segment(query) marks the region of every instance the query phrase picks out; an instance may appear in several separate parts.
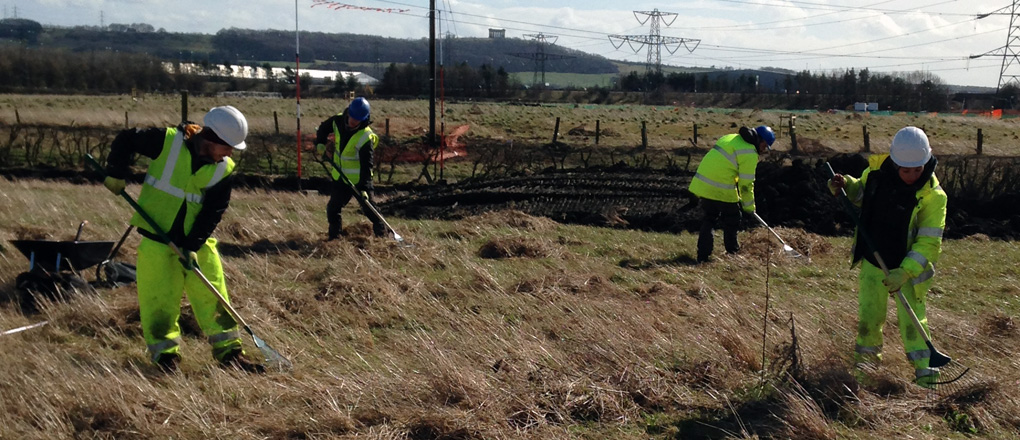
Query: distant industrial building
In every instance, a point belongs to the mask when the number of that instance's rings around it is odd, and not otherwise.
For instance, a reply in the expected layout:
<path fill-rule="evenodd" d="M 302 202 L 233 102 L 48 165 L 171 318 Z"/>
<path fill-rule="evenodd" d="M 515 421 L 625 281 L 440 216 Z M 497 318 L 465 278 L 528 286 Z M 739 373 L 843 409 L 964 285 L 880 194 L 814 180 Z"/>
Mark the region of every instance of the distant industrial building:
<path fill-rule="evenodd" d="M 489 39 L 501 39 L 505 38 L 505 33 L 506 33 L 505 29 L 494 29 L 490 28 L 489 31 Z"/>
<path fill-rule="evenodd" d="M 203 75 L 221 75 L 241 78 L 266 79 L 266 72 L 265 68 L 240 65 L 214 65 L 213 69 L 203 69 L 199 64 L 185 63 L 179 63 L 180 69 L 185 72 Z M 351 76 L 355 77 L 359 84 L 367 86 L 377 86 L 379 80 L 362 72 L 354 71 L 342 71 L 311 69 L 301 69 L 299 73 L 303 78 L 306 74 L 316 81 L 332 81 L 339 75 L 346 79 Z M 270 70 L 275 78 L 283 78 L 287 72 L 287 68 L 274 67 Z M 174 72 L 174 64 L 165 62 L 164 66 L 169 72 Z"/>

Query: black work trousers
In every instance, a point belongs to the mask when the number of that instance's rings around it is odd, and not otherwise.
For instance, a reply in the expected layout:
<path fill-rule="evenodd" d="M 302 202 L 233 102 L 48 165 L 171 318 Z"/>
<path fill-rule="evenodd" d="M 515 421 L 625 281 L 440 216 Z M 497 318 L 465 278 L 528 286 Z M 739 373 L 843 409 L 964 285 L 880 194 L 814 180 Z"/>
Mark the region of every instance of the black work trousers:
<path fill-rule="evenodd" d="M 723 231 L 724 245 L 727 253 L 735 253 L 739 251 L 739 245 L 737 239 L 737 234 L 741 217 L 741 208 L 739 204 L 734 202 L 724 202 L 703 198 L 699 198 L 699 204 L 703 212 L 703 217 L 697 247 L 697 261 L 702 262 L 707 261 L 712 253 L 714 245 L 713 231 L 718 223 Z"/>
<path fill-rule="evenodd" d="M 363 201 L 361 197 L 356 197 L 353 189 L 348 185 L 341 181 L 334 181 L 331 188 L 329 200 L 326 207 L 326 211 L 328 223 L 328 239 L 331 240 L 338 238 L 342 232 L 342 224 L 341 211 L 350 201 L 353 198 L 358 201 L 362 211 L 367 218 L 372 222 L 374 235 L 380 238 L 386 234 L 386 227 L 381 218 Z M 366 201 L 371 204 L 372 192 L 368 190 Z"/>

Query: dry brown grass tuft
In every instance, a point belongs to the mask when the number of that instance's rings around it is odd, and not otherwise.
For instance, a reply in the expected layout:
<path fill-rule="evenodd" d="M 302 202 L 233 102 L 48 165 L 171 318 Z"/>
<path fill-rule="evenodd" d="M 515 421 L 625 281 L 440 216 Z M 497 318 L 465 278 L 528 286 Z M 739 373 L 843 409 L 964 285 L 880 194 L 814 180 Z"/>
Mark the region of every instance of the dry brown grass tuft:
<path fill-rule="evenodd" d="M 1004 338 L 1014 337 L 1018 334 L 1016 325 L 1013 318 L 1000 313 L 996 313 L 986 317 L 981 327 L 985 335 L 993 337 Z"/>
<path fill-rule="evenodd" d="M 465 225 L 469 225 L 471 229 L 494 228 L 506 227 L 523 231 L 546 232 L 555 229 L 559 223 L 545 217 L 541 217 L 533 216 L 518 210 L 503 210 L 484 213 L 458 221 L 459 224 Z"/>
<path fill-rule="evenodd" d="M 529 258 L 541 258 L 551 256 L 555 250 L 546 242 L 540 240 L 524 237 L 507 237 L 505 238 L 494 238 L 483 244 L 478 251 L 478 256 L 483 258 L 498 259 L 518 257 Z"/>
<path fill-rule="evenodd" d="M 810 257 L 826 256 L 833 252 L 833 247 L 824 237 L 798 229 L 779 227 L 773 228 L 787 244 L 803 255 Z M 741 242 L 741 253 L 764 261 L 770 252 L 772 252 L 771 260 L 784 259 L 782 244 L 767 229 L 763 227 L 750 230 Z M 804 259 L 805 264 L 808 259 Z"/>
<path fill-rule="evenodd" d="M 837 439 L 837 432 L 830 423 L 830 419 L 826 416 L 816 400 L 811 397 L 804 389 L 795 386 L 789 390 L 780 392 L 780 400 L 782 407 L 781 413 L 775 415 L 784 427 L 781 437 L 817 440 Z"/>

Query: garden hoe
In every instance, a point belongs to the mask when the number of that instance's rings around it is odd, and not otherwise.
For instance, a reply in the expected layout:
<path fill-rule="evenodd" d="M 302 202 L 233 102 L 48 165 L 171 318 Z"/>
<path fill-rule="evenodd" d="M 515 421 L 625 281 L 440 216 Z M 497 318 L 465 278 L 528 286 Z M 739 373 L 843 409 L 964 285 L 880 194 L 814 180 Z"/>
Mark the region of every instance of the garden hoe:
<path fill-rule="evenodd" d="M 389 230 L 393 235 L 394 240 L 402 246 L 410 246 L 410 244 L 405 242 L 403 238 L 385 219 L 379 212 L 361 192 L 357 190 L 355 186 L 346 176 L 342 171 L 337 170 L 339 175 L 342 180 L 353 192 L 360 205 L 365 207 L 375 215 Z M 318 160 L 326 170 L 327 175 L 331 175 L 330 167 L 334 165 L 325 154 Z"/>
<path fill-rule="evenodd" d="M 241 317 L 235 309 L 211 283 L 196 265 L 189 268 L 217 298 L 220 303 L 231 316 L 252 338 L 255 345 L 262 353 L 267 367 L 280 371 L 289 370 L 292 366 L 291 362 L 271 347 L 263 340 L 257 336 L 251 328 Z M 134 209 L 154 230 L 168 245 L 182 262 L 187 260 L 182 252 L 158 225 L 126 191 L 122 190 L 120 194 Z M 105 178 L 105 171 L 102 167 L 92 156 L 87 154 L 85 159 Z"/>
<path fill-rule="evenodd" d="M 783 246 L 783 250 L 784 254 L 790 257 L 795 258 L 799 258 L 804 256 L 787 244 L 779 235 L 776 231 L 772 228 L 755 212 L 753 214 L 755 218 L 773 234 L 780 242 Z"/>
<path fill-rule="evenodd" d="M 930 384 L 936 393 L 949 395 L 958 391 L 966 382 L 959 382 L 963 376 L 968 373 L 970 369 L 952 360 L 949 356 L 938 351 L 932 342 L 930 337 L 921 324 L 913 310 L 900 290 L 895 290 L 895 297 L 904 308 L 911 319 L 916 329 L 922 336 L 930 352 L 929 367 L 935 369 L 939 372 L 939 380 Z M 869 234 L 861 227 L 860 220 L 855 213 L 854 208 L 844 189 L 840 188 L 842 202 L 846 212 L 854 220 L 858 234 L 866 244 L 885 275 L 889 274 L 888 267 L 878 252 Z M 835 174 L 830 164 L 826 163 L 833 177 Z"/>

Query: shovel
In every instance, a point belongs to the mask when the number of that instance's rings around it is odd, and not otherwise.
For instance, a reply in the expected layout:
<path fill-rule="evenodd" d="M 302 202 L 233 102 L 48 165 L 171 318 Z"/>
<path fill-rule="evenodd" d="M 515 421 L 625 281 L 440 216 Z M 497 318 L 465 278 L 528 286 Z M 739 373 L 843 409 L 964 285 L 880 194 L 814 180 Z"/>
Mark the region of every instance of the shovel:
<path fill-rule="evenodd" d="M 263 340 L 259 338 L 233 307 L 203 274 L 196 264 L 190 269 L 217 298 L 220 303 L 230 315 L 251 337 L 255 345 L 262 353 L 267 366 L 280 371 L 289 370 L 292 366 L 291 362 L 271 347 Z M 158 225 L 126 191 L 122 190 L 120 194 L 169 246 L 182 262 L 187 260 L 183 253 Z M 99 163 L 90 155 L 86 153 L 85 158 L 105 179 L 105 171 Z"/>
<path fill-rule="evenodd" d="M 773 234 L 780 242 L 783 246 L 783 252 L 788 256 L 794 258 L 799 258 L 804 256 L 787 244 L 779 235 L 776 231 L 772 228 L 755 212 L 753 214 L 755 218 Z"/>
<path fill-rule="evenodd" d="M 929 367 L 939 370 L 940 376 L 939 380 L 930 384 L 936 392 L 950 394 L 956 390 L 959 381 L 970 369 L 959 364 L 958 362 L 954 363 L 951 357 L 937 350 L 930 338 L 903 294 L 900 290 L 895 290 L 895 297 L 904 308 L 911 319 L 917 331 L 923 338 L 930 352 Z M 889 272 L 888 267 L 878 252 L 876 247 L 870 236 L 865 229 L 861 227 L 860 220 L 854 212 L 853 206 L 844 189 L 840 188 L 843 204 L 847 213 L 853 220 L 857 226 L 858 235 L 862 238 L 885 275 L 888 276 Z M 825 162 L 832 176 L 836 176 L 830 164 Z M 942 373 L 946 373 L 951 379 L 943 380 Z"/>

